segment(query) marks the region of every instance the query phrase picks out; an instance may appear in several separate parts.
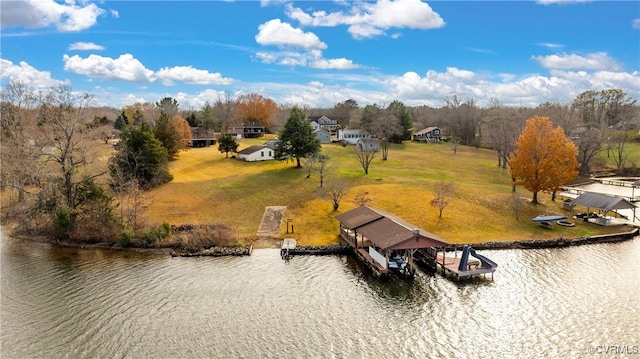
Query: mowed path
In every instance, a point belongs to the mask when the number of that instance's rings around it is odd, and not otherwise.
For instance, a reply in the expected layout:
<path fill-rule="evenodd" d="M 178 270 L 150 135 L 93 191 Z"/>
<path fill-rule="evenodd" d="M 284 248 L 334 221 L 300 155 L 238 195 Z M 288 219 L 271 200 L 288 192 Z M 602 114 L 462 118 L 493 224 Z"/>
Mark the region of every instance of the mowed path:
<path fill-rule="evenodd" d="M 285 206 L 267 206 L 263 215 L 260 226 L 256 235 L 259 239 L 266 238 L 274 238 L 279 237 L 280 233 L 281 224 L 284 216 L 285 210 L 288 208 Z"/>

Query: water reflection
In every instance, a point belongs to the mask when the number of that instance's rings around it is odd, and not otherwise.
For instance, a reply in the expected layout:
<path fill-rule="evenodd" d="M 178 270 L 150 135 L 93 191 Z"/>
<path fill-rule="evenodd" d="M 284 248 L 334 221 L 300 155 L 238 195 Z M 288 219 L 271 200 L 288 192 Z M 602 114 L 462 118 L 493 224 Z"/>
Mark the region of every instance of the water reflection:
<path fill-rule="evenodd" d="M 438 275 L 420 272 L 411 280 L 376 279 L 357 259 L 349 256 L 295 257 L 288 262 L 281 261 L 278 250 L 256 250 L 251 257 L 227 258 L 178 258 L 123 252 L 65 249 L 4 239 L 1 244 L 1 356 L 10 358 L 57 357 L 268 357 L 291 358 L 359 357 L 370 358 L 425 357 L 583 357 L 589 344 L 636 345 L 639 330 L 637 298 L 640 294 L 639 241 L 570 248 L 517 251 L 486 251 L 500 266 L 493 279 L 453 282 Z"/>

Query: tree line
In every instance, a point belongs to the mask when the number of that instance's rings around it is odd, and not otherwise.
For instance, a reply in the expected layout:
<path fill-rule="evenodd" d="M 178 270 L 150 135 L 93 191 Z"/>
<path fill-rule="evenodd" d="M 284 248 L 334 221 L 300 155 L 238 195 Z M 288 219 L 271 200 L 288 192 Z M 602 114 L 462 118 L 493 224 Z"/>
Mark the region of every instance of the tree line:
<path fill-rule="evenodd" d="M 192 127 L 200 126 L 221 133 L 219 148 L 222 153 L 237 152 L 237 144 L 227 129 L 234 123 L 260 123 L 280 139 L 275 152 L 278 159 L 293 159 L 298 167 L 302 167 L 301 159 L 307 159 L 309 170 L 319 175 L 321 188 L 332 168 L 328 157 L 320 153 L 320 144 L 312 133 L 307 117 L 324 115 L 337 121 L 340 128 L 361 128 L 378 138 L 383 161 L 389 157 L 389 144 L 410 140 L 413 132 L 429 126 L 439 126 L 454 150 L 459 145 L 491 148 L 496 151 L 498 167 L 511 168 L 515 183 L 524 184 L 525 175 L 516 170 L 525 157 L 518 149 L 526 122 L 537 116 L 548 118 L 551 127 L 562 129 L 563 136 L 570 135 L 576 154 L 575 166 L 581 176 L 589 175 L 592 163 L 600 151 L 606 151 L 621 171 L 626 161 L 625 143 L 636 139 L 640 123 L 640 112 L 635 100 L 620 90 L 587 91 L 577 96 L 571 104 L 545 103 L 535 108 L 504 107 L 496 98 L 488 107 L 480 108 L 472 98 L 457 94 L 444 98 L 442 108 L 410 107 L 397 100 L 389 104 L 370 104 L 361 108 L 355 100 L 347 100 L 325 110 L 278 104 L 257 94 L 244 95 L 234 99 L 226 96 L 197 110 L 183 110 L 175 99 L 164 98 L 155 103 L 137 103 L 112 112 L 118 113 L 113 122 L 105 116 L 94 115 L 90 95 L 76 93 L 64 86 L 38 92 L 19 82 L 10 82 L 1 92 L 1 170 L 2 189 L 12 189 L 18 204 L 13 209 L 23 220 L 25 228 L 51 228 L 59 238 L 85 237 L 98 238 L 121 238 L 125 244 L 145 225 L 141 214 L 145 206 L 141 192 L 172 180 L 167 166 L 188 144 Z M 93 166 L 96 154 L 91 147 L 98 140 L 108 140 L 115 135 L 119 139 L 106 169 Z M 336 209 L 345 190 L 332 181 L 327 188 Z M 366 174 L 376 151 L 355 151 Z M 533 132 L 550 134 L 539 140 L 548 145 L 555 143 L 556 130 L 538 126 Z M 152 230 L 146 237 L 154 240 L 166 235 L 165 226 Z M 566 143 L 560 147 L 573 149 Z"/>

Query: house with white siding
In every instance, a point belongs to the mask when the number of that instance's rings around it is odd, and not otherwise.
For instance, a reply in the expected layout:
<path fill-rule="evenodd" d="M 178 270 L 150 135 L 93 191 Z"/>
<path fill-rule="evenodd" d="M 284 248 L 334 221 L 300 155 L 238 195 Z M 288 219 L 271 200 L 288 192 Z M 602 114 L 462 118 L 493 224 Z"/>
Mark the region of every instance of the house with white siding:
<path fill-rule="evenodd" d="M 238 152 L 238 158 L 245 161 L 250 162 L 270 160 L 274 160 L 274 149 L 270 147 L 262 145 L 255 145 L 244 149 Z"/>
<path fill-rule="evenodd" d="M 360 129 L 344 129 L 346 130 L 338 129 L 338 140 L 343 141 L 350 144 L 356 144 L 359 139 L 370 138 L 370 134 L 366 130 Z"/>

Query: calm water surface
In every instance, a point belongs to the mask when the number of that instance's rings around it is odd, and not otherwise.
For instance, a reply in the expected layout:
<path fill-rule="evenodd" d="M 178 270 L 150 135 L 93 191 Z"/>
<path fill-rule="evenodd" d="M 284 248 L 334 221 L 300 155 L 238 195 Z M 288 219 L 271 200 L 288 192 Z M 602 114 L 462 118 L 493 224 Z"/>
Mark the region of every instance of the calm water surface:
<path fill-rule="evenodd" d="M 248 258 L 181 258 L 99 250 L 62 249 L 40 244 L 21 242 L 5 237 L 0 242 L 1 286 L 1 358 L 537 358 L 599 357 L 589 353 L 613 348 L 629 352 L 638 351 L 640 343 L 640 241 L 545 250 L 482 251 L 500 265 L 493 282 L 489 278 L 455 283 L 441 277 L 420 272 L 415 279 L 394 281 L 376 279 L 351 256 L 297 257 L 288 262 L 281 261 L 278 250 L 257 250 Z M 624 357 L 610 354 L 601 357 Z"/>

